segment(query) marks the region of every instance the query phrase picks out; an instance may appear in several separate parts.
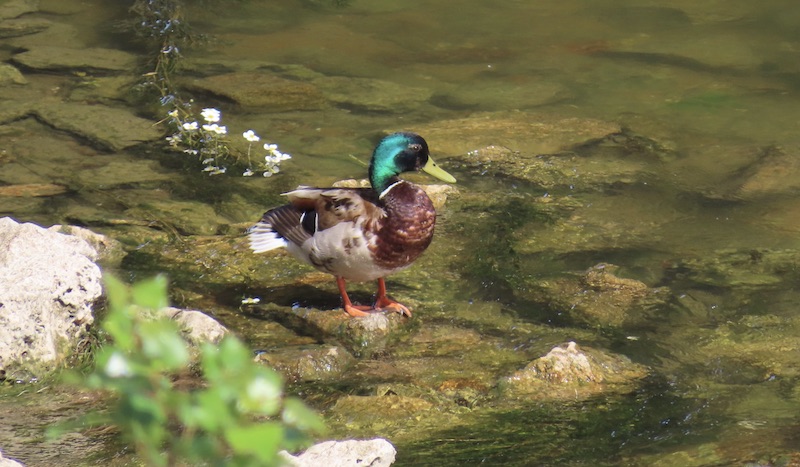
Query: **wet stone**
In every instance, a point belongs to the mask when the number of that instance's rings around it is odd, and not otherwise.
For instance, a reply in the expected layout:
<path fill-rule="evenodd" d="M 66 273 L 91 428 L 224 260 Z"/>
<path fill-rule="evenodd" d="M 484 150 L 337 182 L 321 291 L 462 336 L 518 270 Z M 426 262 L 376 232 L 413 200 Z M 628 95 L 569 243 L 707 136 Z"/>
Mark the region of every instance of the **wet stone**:
<path fill-rule="evenodd" d="M 0 86 L 3 86 L 11 84 L 22 85 L 26 84 L 28 82 L 27 80 L 18 69 L 11 65 L 7 64 L 0 64 Z"/>
<path fill-rule="evenodd" d="M 523 369 L 502 380 L 500 385 L 504 395 L 543 400 L 558 399 L 583 399 L 600 393 L 628 391 L 634 388 L 637 381 L 645 377 L 649 371 L 644 366 L 634 363 L 625 356 L 607 353 L 600 350 L 579 346 L 574 342 L 568 342 L 554 348 L 546 355 L 531 362 Z"/>
<path fill-rule="evenodd" d="M 575 322 L 603 326 L 621 326 L 628 321 L 644 319 L 641 312 L 665 304 L 671 296 L 669 288 L 652 288 L 637 280 L 619 277 L 615 275 L 617 267 L 609 264 L 600 264 L 591 268 L 578 278 L 566 278 L 543 282 L 539 284 L 544 290 L 545 297 L 541 300 L 551 303 Z"/>
<path fill-rule="evenodd" d="M 162 132 L 152 121 L 135 116 L 130 110 L 100 105 L 88 106 L 81 104 L 64 103 L 38 106 L 35 111 L 37 117 L 46 123 L 58 129 L 86 139 L 102 148 L 117 151 L 139 144 L 161 138 Z"/>
<path fill-rule="evenodd" d="M 29 35 L 34 34 L 47 30 L 52 24 L 50 21 L 36 18 L 25 18 L 21 19 L 13 19 L 0 21 L 0 39 L 5 38 L 9 38 Z"/>
<path fill-rule="evenodd" d="M 324 342 L 335 343 L 341 345 L 358 357 L 370 357 L 386 350 L 389 345 L 407 334 L 406 319 L 395 313 L 373 313 L 366 317 L 352 318 L 339 309 L 327 311 L 298 307 L 280 307 L 273 305 L 269 305 L 257 308 L 259 312 L 293 330 L 299 334 L 312 336 Z"/>
<path fill-rule="evenodd" d="M 35 46 L 29 50 L 16 55 L 12 58 L 15 62 L 32 69 L 39 70 L 71 70 L 117 72 L 133 72 L 137 64 L 137 56 L 117 49 L 95 48 L 83 48 L 79 49 L 53 46 Z"/>
<path fill-rule="evenodd" d="M 308 345 L 304 346 L 289 347 L 258 352 L 255 360 L 272 368 L 286 376 L 290 381 L 326 381 L 336 379 L 352 366 L 355 361 L 354 357 L 342 347 L 330 345 Z"/>
<path fill-rule="evenodd" d="M 49 27 L 37 33 L 18 36 L 8 39 L 8 43 L 14 47 L 27 50 L 38 47 L 52 47 L 53 44 L 69 44 L 71 48 L 89 47 L 84 43 L 83 36 L 76 26 L 70 24 L 58 22 L 51 22 Z M 80 70 L 84 72 L 90 70 Z M 133 71 L 132 67 L 129 71 Z"/>
<path fill-rule="evenodd" d="M 786 281 L 796 281 L 798 277 L 797 270 L 797 265 L 800 261 L 800 251 L 792 250 L 745 249 L 724 249 L 711 252 L 701 258 L 688 258 L 675 262 L 667 272 L 671 276 L 703 285 L 725 288 L 771 286 Z"/>
<path fill-rule="evenodd" d="M 16 18 L 28 13 L 31 13 L 39 11 L 39 0 L 8 0 L 0 4 L 0 19 Z"/>
<path fill-rule="evenodd" d="M 507 82 L 499 82 L 495 80 L 484 82 L 476 82 L 461 86 L 441 96 L 434 97 L 434 103 L 443 107 L 462 108 L 479 108 L 485 110 L 525 109 L 551 103 L 571 97 L 568 90 L 563 84 L 538 80 L 533 80 L 520 85 L 511 85 Z"/>
<path fill-rule="evenodd" d="M 426 103 L 433 93 L 428 89 L 405 86 L 388 81 L 367 78 L 345 77 L 323 77 L 312 81 L 322 92 L 326 98 L 338 106 L 346 108 L 367 111 L 393 113 L 400 113 L 418 109 L 421 104 Z"/>
<path fill-rule="evenodd" d="M 157 162 L 144 160 L 118 160 L 109 160 L 107 164 L 95 168 L 89 171 L 84 171 L 77 174 L 77 179 L 82 185 L 100 188 L 107 188 L 120 185 L 141 184 L 156 182 L 162 182 L 170 179 L 170 175 L 162 170 Z"/>
<path fill-rule="evenodd" d="M 491 146 L 503 147 L 524 154 L 547 154 L 556 153 L 591 140 L 599 139 L 622 130 L 618 124 L 595 119 L 575 118 L 566 118 L 544 114 L 512 111 L 478 113 L 465 118 L 439 121 L 417 128 L 418 133 L 425 135 L 426 140 L 430 142 L 439 154 L 458 155 L 465 155 L 472 151 Z"/>
<path fill-rule="evenodd" d="M 758 161 L 745 169 L 741 175 L 741 184 L 735 193 L 736 198 L 751 199 L 771 195 L 792 194 L 800 191 L 800 147 L 787 148 L 779 147 L 772 147 L 766 149 Z"/>
<path fill-rule="evenodd" d="M 217 215 L 213 207 L 200 202 L 166 199 L 162 200 L 154 200 L 142 203 L 125 211 L 126 215 L 136 219 L 151 221 L 159 220 L 177 230 L 183 235 L 213 235 L 217 233 L 221 225 L 225 224 L 226 220 Z"/>
<path fill-rule="evenodd" d="M 187 84 L 192 90 L 209 92 L 226 98 L 244 107 L 255 107 L 262 108 L 266 111 L 316 110 L 324 107 L 324 99 L 315 85 L 299 81 L 286 79 L 261 72 L 236 72 L 195 80 Z"/>

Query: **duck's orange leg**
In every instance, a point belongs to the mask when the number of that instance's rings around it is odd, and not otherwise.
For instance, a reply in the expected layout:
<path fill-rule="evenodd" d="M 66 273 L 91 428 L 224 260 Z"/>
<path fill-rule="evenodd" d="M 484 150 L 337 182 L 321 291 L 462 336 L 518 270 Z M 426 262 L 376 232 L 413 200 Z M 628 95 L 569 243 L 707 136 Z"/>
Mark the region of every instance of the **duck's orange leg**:
<path fill-rule="evenodd" d="M 353 317 L 360 317 L 367 316 L 370 311 L 374 311 L 374 307 L 353 305 L 346 291 L 346 283 L 343 277 L 336 276 L 337 285 L 343 302 L 344 311 L 349 315 Z"/>
<path fill-rule="evenodd" d="M 405 316 L 411 317 L 412 314 L 409 308 L 387 297 L 384 278 L 378 278 L 378 291 L 374 308 L 387 311 L 393 311 Z"/>
<path fill-rule="evenodd" d="M 383 278 L 378 278 L 378 290 L 376 300 L 374 306 L 353 305 L 346 291 L 346 283 L 343 277 L 336 276 L 337 285 L 343 302 L 344 311 L 349 315 L 353 317 L 360 317 L 367 316 L 370 312 L 383 311 L 390 311 L 399 313 L 406 316 L 411 317 L 411 311 L 405 306 L 387 297 L 385 282 Z"/>

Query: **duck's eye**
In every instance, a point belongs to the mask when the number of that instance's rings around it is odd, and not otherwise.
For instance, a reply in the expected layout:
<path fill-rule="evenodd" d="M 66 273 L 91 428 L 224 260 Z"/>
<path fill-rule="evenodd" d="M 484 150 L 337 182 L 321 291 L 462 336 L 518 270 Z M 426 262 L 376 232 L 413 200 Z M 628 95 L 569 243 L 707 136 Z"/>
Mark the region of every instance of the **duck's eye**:
<path fill-rule="evenodd" d="M 422 145 L 418 144 L 409 144 L 409 146 L 408 146 L 411 151 L 418 152 L 422 150 Z"/>

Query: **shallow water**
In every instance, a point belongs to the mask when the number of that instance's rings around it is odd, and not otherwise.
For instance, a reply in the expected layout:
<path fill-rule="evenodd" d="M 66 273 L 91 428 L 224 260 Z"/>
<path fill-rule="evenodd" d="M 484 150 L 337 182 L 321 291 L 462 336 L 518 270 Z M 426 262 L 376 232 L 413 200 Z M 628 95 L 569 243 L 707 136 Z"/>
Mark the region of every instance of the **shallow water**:
<path fill-rule="evenodd" d="M 463 377 L 487 385 L 568 339 L 618 352 L 650 367 L 654 375 L 634 393 L 568 404 L 479 402 L 468 412 L 405 421 L 403 426 L 352 426 L 332 416 L 335 435 L 387 436 L 399 446 L 398 465 L 739 465 L 756 462 L 784 465 L 797 454 L 800 373 L 794 367 L 800 348 L 797 311 L 800 211 L 797 184 L 779 177 L 793 170 L 798 151 L 800 7 L 783 1 L 647 2 L 501 2 L 383 1 L 353 1 L 339 8 L 322 1 L 286 1 L 187 6 L 190 23 L 215 40 L 184 52 L 191 61 L 298 64 L 325 75 L 381 79 L 423 90 L 431 96 L 399 112 L 379 112 L 344 106 L 293 112 L 246 109 L 206 96 L 203 105 L 220 106 L 230 127 L 257 129 L 294 156 L 275 179 L 208 178 L 158 153 L 158 146 L 126 150 L 124 156 L 158 161 L 171 182 L 109 189 L 94 186 L 41 200 L 9 200 L 0 213 L 45 224 L 86 221 L 88 206 L 103 206 L 102 215 L 128 219 L 133 197 L 200 200 L 234 225 L 258 219 L 252 204 L 266 208 L 279 201 L 277 194 L 297 184 L 323 185 L 365 172 L 350 156 L 365 162 L 377 135 L 386 130 L 414 129 L 483 112 L 518 110 L 537 114 L 613 121 L 653 146 L 604 141 L 573 148 L 582 169 L 622 173 L 627 164 L 636 164 L 635 175 L 598 181 L 582 171 L 551 186 L 472 164 L 428 141 L 438 163 L 456 175 L 461 196 L 447 201 L 432 249 L 415 266 L 388 282 L 394 294 L 413 303 L 421 327 L 478 331 L 481 343 L 459 351 L 433 341 L 429 355 L 415 346 L 432 370 L 415 373 L 418 381 L 434 387 L 447 377 L 435 371 L 463 364 Z M 172 271 L 180 302 L 210 310 L 257 348 L 304 343 L 305 339 L 237 309 L 242 296 L 272 293 L 277 304 L 336 308 L 339 299 L 329 281 L 312 276 L 297 287 L 270 284 L 237 269 L 237 259 L 219 255 L 214 243 L 231 244 L 233 235 L 174 244 L 176 264 L 162 265 L 161 247 L 124 238 L 133 253 L 121 266 L 133 278 L 164 268 Z M 620 266 L 618 275 L 669 288 L 673 299 L 659 307 L 642 310 L 619 326 L 582 322 L 539 294 L 540 282 L 581 272 L 601 262 Z M 39 155 L 68 150 L 94 161 L 111 155 L 27 119 L 11 128 L 31 145 L 14 142 L 17 158 L 35 162 L 34 169 L 4 183 L 60 182 L 60 160 Z M 97 47 L 131 47 L 128 39 L 111 26 L 126 13 L 99 2 L 75 2 L 75 10 L 66 15 L 42 14 L 80 27 L 80 39 Z M 377 383 L 350 377 L 335 385 L 293 387 L 325 411 L 338 395 L 373 391 Z M 758 169 L 769 148 L 781 148 L 786 156 L 773 172 Z M 6 454 L 24 459 L 25 444 L 0 442 Z M 398 348 L 388 362 L 413 365 L 413 356 Z M 32 72 L 30 77 L 44 87 L 54 76 Z M 367 300 L 372 286 L 354 286 L 355 296 Z M 516 134 L 521 152 L 538 143 Z M 290 278 L 304 277 L 300 266 L 282 273 Z M 94 226 L 113 235 L 110 225 L 97 221 Z M 180 238 L 181 228 L 162 230 Z M 0 400 L 8 413 L 12 396 Z M 204 252 L 198 262 L 188 250 Z"/>

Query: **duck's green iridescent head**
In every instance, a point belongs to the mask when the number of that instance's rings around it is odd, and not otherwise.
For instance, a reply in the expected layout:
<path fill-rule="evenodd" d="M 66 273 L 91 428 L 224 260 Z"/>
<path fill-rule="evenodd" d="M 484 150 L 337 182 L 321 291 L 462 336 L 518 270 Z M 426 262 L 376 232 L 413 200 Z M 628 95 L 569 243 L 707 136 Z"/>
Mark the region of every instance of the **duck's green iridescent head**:
<path fill-rule="evenodd" d="M 430 157 L 428 146 L 425 140 L 415 133 L 401 132 L 389 135 L 382 139 L 375 149 L 370 163 L 369 172 L 370 183 L 375 191 L 382 192 L 393 182 L 400 173 L 421 170 L 443 181 L 450 183 L 456 183 L 455 178 L 437 166 Z"/>

